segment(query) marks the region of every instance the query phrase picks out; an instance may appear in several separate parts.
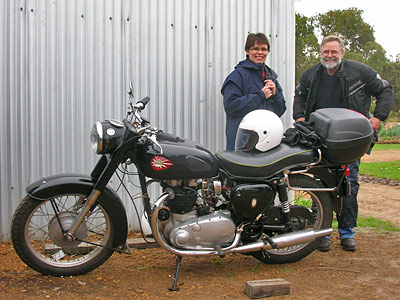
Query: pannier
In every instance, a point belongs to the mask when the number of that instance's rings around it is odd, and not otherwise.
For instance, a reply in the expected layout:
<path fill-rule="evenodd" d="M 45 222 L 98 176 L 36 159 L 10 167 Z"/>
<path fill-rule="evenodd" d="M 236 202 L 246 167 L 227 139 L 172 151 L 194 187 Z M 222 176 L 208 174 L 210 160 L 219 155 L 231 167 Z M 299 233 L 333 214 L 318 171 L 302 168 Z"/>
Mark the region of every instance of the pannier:
<path fill-rule="evenodd" d="M 322 145 L 321 149 L 323 158 L 334 164 L 346 164 L 359 159 L 369 150 L 373 137 L 373 129 L 368 119 L 363 115 L 355 111 L 343 108 L 325 108 L 317 110 L 310 115 L 310 121 L 321 140 Z"/>

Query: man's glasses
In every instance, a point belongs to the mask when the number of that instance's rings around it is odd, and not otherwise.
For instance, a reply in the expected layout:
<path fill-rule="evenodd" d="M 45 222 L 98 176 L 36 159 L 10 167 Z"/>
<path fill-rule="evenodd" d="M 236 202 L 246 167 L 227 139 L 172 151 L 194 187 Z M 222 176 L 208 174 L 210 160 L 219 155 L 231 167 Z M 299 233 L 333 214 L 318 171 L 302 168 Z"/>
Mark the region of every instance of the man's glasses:
<path fill-rule="evenodd" d="M 335 50 L 326 50 L 322 52 L 323 57 L 324 56 L 328 56 L 330 54 L 333 56 L 337 56 L 341 51 L 339 52 Z"/>

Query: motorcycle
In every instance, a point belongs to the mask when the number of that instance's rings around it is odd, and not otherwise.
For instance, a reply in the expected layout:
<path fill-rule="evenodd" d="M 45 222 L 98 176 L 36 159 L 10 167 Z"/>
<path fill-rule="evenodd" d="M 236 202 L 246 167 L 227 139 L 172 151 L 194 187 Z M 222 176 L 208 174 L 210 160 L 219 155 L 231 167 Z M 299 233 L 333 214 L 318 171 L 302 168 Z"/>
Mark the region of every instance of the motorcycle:
<path fill-rule="evenodd" d="M 240 253 L 252 256 L 265 264 L 279 264 L 296 262 L 315 251 L 319 239 L 332 233 L 331 225 L 333 211 L 340 213 L 342 199 L 351 190 L 345 176 L 346 169 L 340 165 L 363 155 L 372 139 L 366 133 L 361 142 L 352 138 L 351 152 L 347 142 L 344 149 L 335 149 L 335 144 L 318 150 L 300 144 L 290 145 L 283 143 L 265 152 L 255 151 L 221 151 L 214 154 L 194 142 L 171 135 L 151 126 L 140 114 L 150 100 L 148 96 L 134 104 L 133 89 L 130 84 L 128 115 L 123 121 L 107 120 L 94 124 L 91 134 L 93 150 L 101 156 L 89 176 L 77 174 L 57 175 L 41 179 L 26 188 L 27 194 L 14 213 L 11 228 L 12 243 L 18 256 L 31 268 L 45 275 L 67 276 L 84 274 L 100 266 L 115 252 L 131 254 L 127 244 L 128 224 L 125 208 L 118 194 L 108 185 L 113 175 L 117 175 L 121 185 L 129 193 L 125 177 L 138 176 L 141 194 L 135 198 L 141 198 L 145 216 L 148 220 L 152 236 L 159 246 L 177 256 L 174 282 L 171 290 L 178 290 L 178 277 L 182 256 L 217 255 L 222 258 L 229 253 Z M 331 134 L 326 127 L 336 121 L 330 118 L 327 126 L 324 115 L 317 115 L 314 121 L 323 131 L 321 136 L 328 134 L 327 145 Z M 152 201 L 149 195 L 149 187 L 154 184 L 159 184 L 160 197 Z M 358 119 L 351 114 L 347 119 Z M 129 170 L 134 166 L 136 171 Z M 134 202 L 135 197 L 129 194 Z"/>

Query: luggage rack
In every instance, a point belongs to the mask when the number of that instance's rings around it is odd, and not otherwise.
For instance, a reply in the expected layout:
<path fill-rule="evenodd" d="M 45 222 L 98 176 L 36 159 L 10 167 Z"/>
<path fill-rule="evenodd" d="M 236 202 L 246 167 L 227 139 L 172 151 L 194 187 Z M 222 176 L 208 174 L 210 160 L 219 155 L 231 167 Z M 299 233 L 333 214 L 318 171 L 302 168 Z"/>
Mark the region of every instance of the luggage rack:
<path fill-rule="evenodd" d="M 310 172 L 308 171 L 321 162 L 322 158 L 322 154 L 320 149 L 317 149 L 319 157 L 317 161 L 312 163 L 308 165 L 305 169 L 292 171 L 292 170 L 287 169 L 283 171 L 284 177 L 284 179 L 283 179 L 287 186 L 289 190 L 296 191 L 305 191 L 303 190 L 311 191 L 332 192 L 338 192 L 340 188 L 340 183 L 343 181 L 345 174 L 344 172 L 343 174 L 339 181 L 339 184 L 335 187 L 311 188 L 313 187 L 294 187 L 290 185 L 289 175 L 298 174 L 304 174 Z"/>

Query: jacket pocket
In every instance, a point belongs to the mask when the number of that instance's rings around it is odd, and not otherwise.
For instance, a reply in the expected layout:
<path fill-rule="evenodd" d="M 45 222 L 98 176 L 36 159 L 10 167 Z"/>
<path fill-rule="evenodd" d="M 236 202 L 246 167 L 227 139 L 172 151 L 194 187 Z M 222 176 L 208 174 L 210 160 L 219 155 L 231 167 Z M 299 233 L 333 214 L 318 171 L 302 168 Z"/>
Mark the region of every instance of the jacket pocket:
<path fill-rule="evenodd" d="M 371 102 L 370 97 L 365 93 L 365 89 L 364 88 L 360 88 L 360 89 L 354 92 L 349 94 L 349 99 L 350 109 L 357 111 L 365 115 L 365 116 L 369 116 L 369 109 Z"/>

